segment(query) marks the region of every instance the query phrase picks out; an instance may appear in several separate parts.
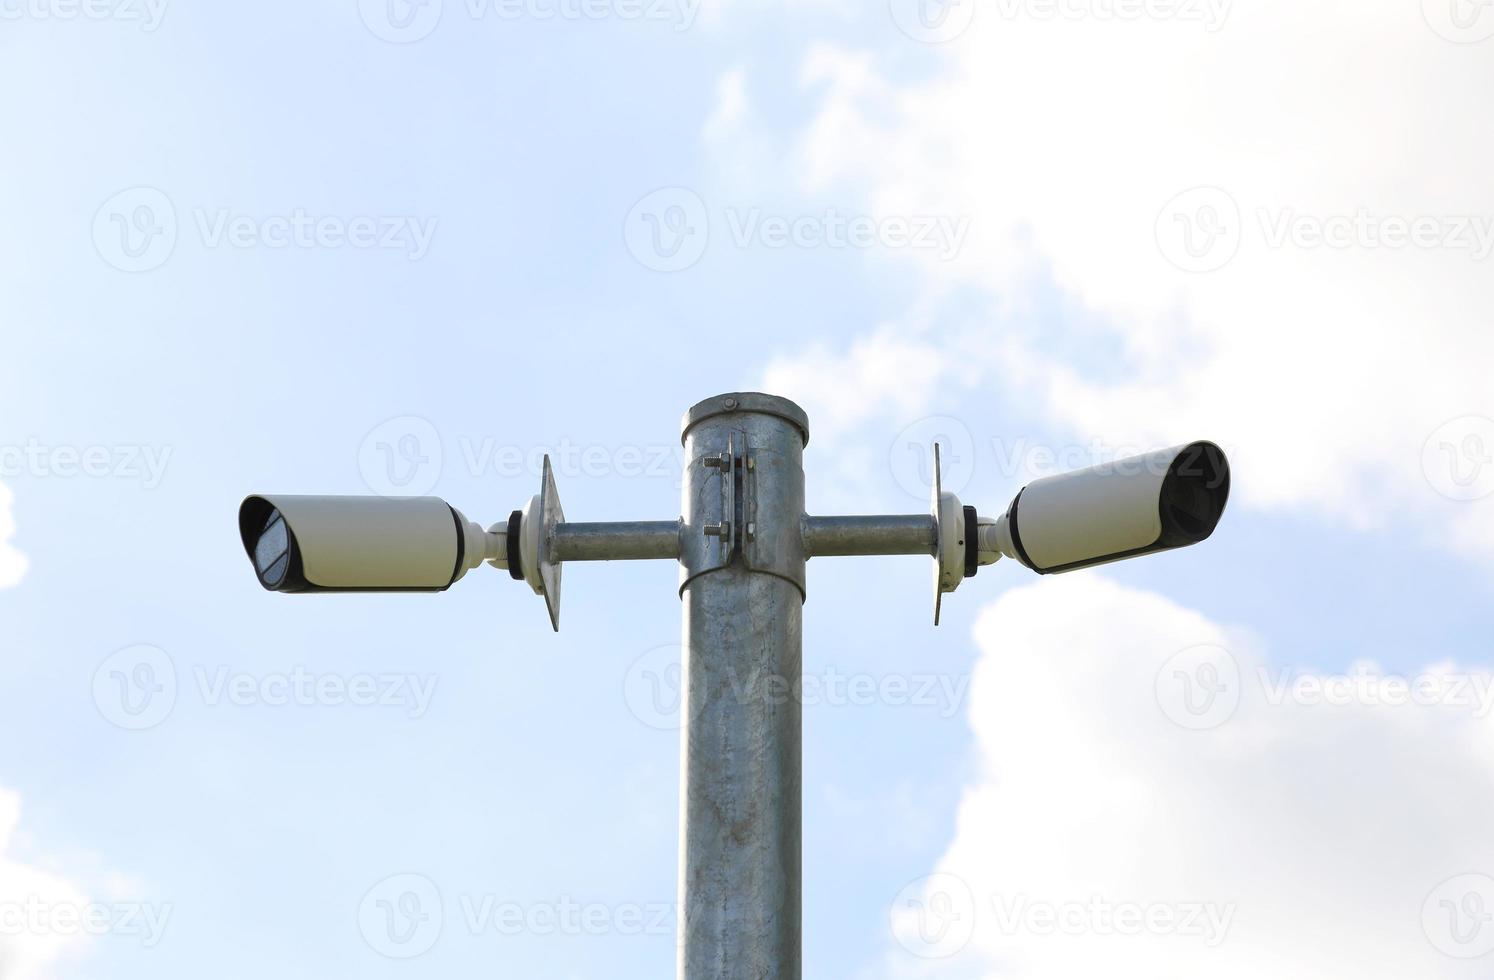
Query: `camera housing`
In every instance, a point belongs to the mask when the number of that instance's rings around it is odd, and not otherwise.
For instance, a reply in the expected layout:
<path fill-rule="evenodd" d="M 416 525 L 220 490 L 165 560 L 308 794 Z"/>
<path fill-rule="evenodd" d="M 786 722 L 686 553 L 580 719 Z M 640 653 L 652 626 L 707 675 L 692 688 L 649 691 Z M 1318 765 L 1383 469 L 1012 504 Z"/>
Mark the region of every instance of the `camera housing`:
<path fill-rule="evenodd" d="M 1013 558 L 1040 574 L 1063 572 L 1195 544 L 1209 538 L 1220 520 L 1229 496 L 1230 468 L 1223 450 L 1212 442 L 1199 441 L 1040 479 L 1022 488 L 1003 515 L 980 527 L 980 551 Z"/>
<path fill-rule="evenodd" d="M 470 569 L 500 555 L 501 536 L 483 530 L 440 498 L 301 495 L 250 495 L 240 506 L 238 520 L 242 543 L 264 589 L 288 593 L 347 592 L 438 592 L 447 589 Z"/>

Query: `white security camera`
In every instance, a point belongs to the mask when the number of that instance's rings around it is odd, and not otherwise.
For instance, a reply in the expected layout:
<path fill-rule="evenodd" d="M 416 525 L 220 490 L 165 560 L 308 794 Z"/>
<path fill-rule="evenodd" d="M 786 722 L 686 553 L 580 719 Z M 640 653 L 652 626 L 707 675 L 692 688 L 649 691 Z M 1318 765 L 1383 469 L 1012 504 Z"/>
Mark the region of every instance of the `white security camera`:
<path fill-rule="evenodd" d="M 1228 498 L 1230 475 L 1224 451 L 1210 441 L 1192 443 L 1037 480 L 1020 490 L 1004 514 L 993 520 L 981 517 L 978 532 L 979 564 L 987 564 L 1003 554 L 1040 573 L 1062 572 L 1195 544 L 1208 538 L 1220 520 Z"/>
<path fill-rule="evenodd" d="M 272 495 L 247 497 L 239 509 L 239 526 L 243 544 L 261 583 L 267 590 L 290 593 L 379 591 L 384 592 L 442 591 L 485 560 L 504 568 L 507 564 L 505 531 L 485 531 L 438 497 L 412 497 Z"/>

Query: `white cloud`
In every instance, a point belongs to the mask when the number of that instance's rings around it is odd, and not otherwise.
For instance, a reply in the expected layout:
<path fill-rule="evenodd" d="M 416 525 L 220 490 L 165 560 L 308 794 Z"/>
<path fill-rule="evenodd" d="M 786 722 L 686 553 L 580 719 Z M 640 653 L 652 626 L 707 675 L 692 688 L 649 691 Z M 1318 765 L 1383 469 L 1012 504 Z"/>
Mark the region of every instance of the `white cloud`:
<path fill-rule="evenodd" d="M 945 62 L 933 78 L 901 84 L 888 76 L 901 59 L 818 45 L 803 59 L 802 82 L 819 111 L 793 142 L 789 166 L 806 194 L 839 200 L 854 192 L 872 213 L 969 215 L 974 229 L 957 259 L 907 252 L 923 273 L 926 306 L 959 287 L 977 286 L 1002 307 L 1030 302 L 1035 281 L 1050 279 L 1101 324 L 1037 334 L 946 331 L 918 334 L 916 393 L 933 393 L 929 371 L 980 368 L 985 383 L 1030 399 L 1079 438 L 1160 445 L 1203 435 L 1233 449 L 1239 471 L 1235 495 L 1247 505 L 1303 507 L 1362 526 L 1419 512 L 1452 547 L 1475 552 L 1494 537 L 1494 497 L 1456 504 L 1434 490 L 1422 462 L 1422 444 L 1448 418 L 1494 415 L 1488 368 L 1494 361 L 1494 275 L 1477 231 L 1494 232 L 1493 130 L 1479 124 L 1494 93 L 1485 47 L 1450 45 L 1427 25 L 1418 4 L 1401 0 L 1274 1 L 1234 5 L 1218 31 L 1193 22 L 1113 22 L 1094 17 L 1038 17 L 1051 4 L 980 4 L 971 28 L 940 51 Z M 1360 214 L 1404 221 L 1469 217 L 1468 248 L 1272 245 L 1284 219 L 1301 220 L 1304 234 L 1344 216 L 1350 234 Z M 1185 231 L 1199 247 L 1211 215 L 1228 231 L 1204 260 L 1235 257 L 1213 272 L 1186 272 Z M 1104 371 L 1057 352 L 1097 347 L 1117 341 L 1127 369 Z M 1483 440 L 1463 462 L 1494 456 L 1494 422 Z M 1200 184 L 1223 189 L 1180 200 L 1181 213 L 1164 206 Z M 805 363 L 833 373 L 819 349 Z M 1115 9 L 1117 5 L 1080 3 L 1061 10 Z M 845 358 L 853 375 L 862 356 L 854 346 Z M 769 380 L 795 373 L 780 362 Z"/>
<path fill-rule="evenodd" d="M 0 788 L 0 980 L 42 980 L 53 975 L 52 968 L 67 950 L 77 947 L 84 940 L 78 923 L 57 916 L 77 915 L 88 908 L 88 899 L 67 879 L 53 872 L 24 863 L 13 856 L 16 833 L 20 820 L 20 799 L 15 793 Z"/>
<path fill-rule="evenodd" d="M 1249 641 L 1156 594 L 1080 573 L 1013 590 L 984 611 L 974 630 L 983 653 L 972 684 L 969 714 L 980 752 L 980 774 L 964 793 L 953 841 L 932 884 L 915 885 L 893 904 L 897 937 L 886 963 L 890 975 L 1019 977 L 1421 977 L 1468 976 L 1471 961 L 1452 956 L 1494 946 L 1494 924 L 1464 917 L 1453 939 L 1450 916 L 1476 910 L 1468 885 L 1494 900 L 1494 879 L 1474 878 L 1439 887 L 1455 875 L 1494 875 L 1494 843 L 1486 829 L 1494 804 L 1494 720 L 1474 707 L 1401 705 L 1360 697 L 1340 705 L 1273 699 L 1274 674 L 1263 677 Z M 1160 916 L 1136 935 L 1111 935 L 1110 914 Z M 1224 701 L 1208 705 L 1190 685 L 1221 678 Z M 1045 936 L 1043 909 L 1068 917 Z M 908 952 L 952 954 L 922 961 Z M 1446 664 L 1427 676 L 1452 677 Z"/>
<path fill-rule="evenodd" d="M 749 108 L 746 91 L 746 74 L 744 69 L 738 68 L 724 73 L 717 83 L 717 106 L 703 128 L 707 140 L 717 139 L 731 134 L 740 127 Z"/>
<path fill-rule="evenodd" d="M 4 484 L 0 484 L 0 588 L 15 586 L 24 575 L 28 564 L 26 557 L 8 542 L 16 530 L 11 510 L 13 494 Z"/>
<path fill-rule="evenodd" d="M 864 420 L 891 409 L 905 413 L 919 411 L 935 397 L 934 387 L 947 370 L 943 353 L 916 339 L 901 337 L 895 330 L 884 328 L 855 342 L 844 353 L 820 346 L 793 358 L 782 358 L 772 361 L 765 372 L 764 390 L 793 399 L 809 411 L 814 437 L 832 440 Z"/>

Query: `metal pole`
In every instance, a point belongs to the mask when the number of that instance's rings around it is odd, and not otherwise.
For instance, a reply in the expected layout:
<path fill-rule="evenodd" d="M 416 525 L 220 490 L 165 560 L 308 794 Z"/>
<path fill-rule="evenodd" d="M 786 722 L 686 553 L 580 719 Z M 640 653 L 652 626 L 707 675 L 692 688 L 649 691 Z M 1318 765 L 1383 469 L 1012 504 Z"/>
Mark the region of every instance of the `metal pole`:
<path fill-rule="evenodd" d="M 679 558 L 680 521 L 668 521 L 577 523 L 560 523 L 555 526 L 552 544 L 555 561 L 629 560 Z"/>
<path fill-rule="evenodd" d="M 749 392 L 702 401 L 686 414 L 681 557 L 685 699 L 683 703 L 679 980 L 798 980 L 801 974 L 801 705 L 798 699 L 805 558 L 801 528 L 804 509 L 803 453 L 808 423 L 803 411 L 788 400 Z"/>
<path fill-rule="evenodd" d="M 937 525 L 931 514 L 908 515 L 828 517 L 804 517 L 803 522 L 803 540 L 806 556 L 934 555 L 937 549 Z"/>

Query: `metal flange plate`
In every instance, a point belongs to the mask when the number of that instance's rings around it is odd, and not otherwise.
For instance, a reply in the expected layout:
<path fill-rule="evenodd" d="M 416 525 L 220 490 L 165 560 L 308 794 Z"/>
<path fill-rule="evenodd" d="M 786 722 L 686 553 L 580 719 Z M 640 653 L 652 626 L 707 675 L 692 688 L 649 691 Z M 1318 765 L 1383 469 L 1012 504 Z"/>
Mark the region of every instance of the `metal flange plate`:
<path fill-rule="evenodd" d="M 558 633 L 562 576 L 562 562 L 553 558 L 554 527 L 565 520 L 554 479 L 550 457 L 546 454 L 543 461 L 542 481 L 538 519 L 539 523 L 538 567 L 542 585 L 542 591 L 554 631 Z"/>
<path fill-rule="evenodd" d="M 964 565 L 964 518 L 962 505 L 957 495 L 943 492 L 939 443 L 933 445 L 934 457 L 934 477 L 931 498 L 931 512 L 935 525 L 936 550 L 934 556 L 933 576 L 934 594 L 934 625 L 939 625 L 943 593 L 955 591 L 963 577 Z"/>

